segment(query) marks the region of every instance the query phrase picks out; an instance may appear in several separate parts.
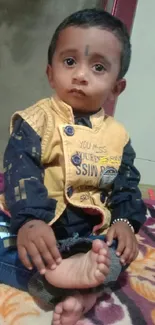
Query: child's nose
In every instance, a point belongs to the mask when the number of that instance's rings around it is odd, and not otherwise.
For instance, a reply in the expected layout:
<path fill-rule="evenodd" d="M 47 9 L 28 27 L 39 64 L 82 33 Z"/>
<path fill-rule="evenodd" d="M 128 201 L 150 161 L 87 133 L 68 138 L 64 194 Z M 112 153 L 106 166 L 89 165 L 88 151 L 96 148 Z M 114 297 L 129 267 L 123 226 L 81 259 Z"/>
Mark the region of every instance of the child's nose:
<path fill-rule="evenodd" d="M 74 71 L 73 79 L 73 83 L 76 84 L 76 83 L 78 84 L 82 84 L 87 85 L 88 83 L 88 71 L 86 67 L 83 66 L 78 68 Z"/>

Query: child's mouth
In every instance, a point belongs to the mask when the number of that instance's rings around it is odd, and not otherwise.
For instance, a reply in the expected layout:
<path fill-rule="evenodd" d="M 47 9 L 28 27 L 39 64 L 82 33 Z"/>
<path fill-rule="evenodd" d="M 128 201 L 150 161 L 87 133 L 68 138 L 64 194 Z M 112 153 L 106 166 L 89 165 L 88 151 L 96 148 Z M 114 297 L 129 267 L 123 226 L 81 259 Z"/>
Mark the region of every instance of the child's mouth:
<path fill-rule="evenodd" d="M 87 95 L 80 89 L 74 88 L 70 90 L 70 94 L 71 93 L 76 97 L 83 97 Z"/>

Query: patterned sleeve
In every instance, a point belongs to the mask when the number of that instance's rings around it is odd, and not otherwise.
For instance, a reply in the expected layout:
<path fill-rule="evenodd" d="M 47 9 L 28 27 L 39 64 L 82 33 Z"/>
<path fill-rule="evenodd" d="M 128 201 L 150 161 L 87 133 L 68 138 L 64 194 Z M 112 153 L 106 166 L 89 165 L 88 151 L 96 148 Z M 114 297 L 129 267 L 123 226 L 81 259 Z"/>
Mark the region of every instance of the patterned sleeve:
<path fill-rule="evenodd" d="M 112 192 L 108 199 L 108 205 L 111 210 L 112 216 L 111 224 L 115 219 L 121 218 L 128 219 L 134 228 L 135 232 L 137 233 L 142 225 L 146 219 L 146 208 L 142 199 L 140 190 L 139 190 L 138 186 L 140 179 L 140 174 L 134 166 L 135 153 L 131 145 L 130 140 L 125 147 L 123 153 L 122 162 L 116 178 L 113 184 Z"/>
<path fill-rule="evenodd" d="M 7 206 L 11 214 L 11 232 L 16 233 L 19 229 L 27 220 L 36 219 L 42 220 L 48 223 L 54 217 L 56 206 L 56 200 L 48 198 L 47 188 L 44 185 L 44 169 L 41 163 L 41 139 L 37 134 L 24 120 L 20 118 L 16 122 L 8 143 L 4 156 L 4 167 L 5 189 L 5 198 Z"/>

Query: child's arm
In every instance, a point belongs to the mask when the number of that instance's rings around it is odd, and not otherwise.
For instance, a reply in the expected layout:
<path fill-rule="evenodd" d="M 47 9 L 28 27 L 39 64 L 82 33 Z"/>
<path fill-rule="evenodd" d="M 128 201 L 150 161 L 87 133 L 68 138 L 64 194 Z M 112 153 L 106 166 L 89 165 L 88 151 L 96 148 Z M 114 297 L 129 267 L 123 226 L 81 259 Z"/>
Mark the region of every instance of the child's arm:
<path fill-rule="evenodd" d="M 27 267 L 31 269 L 32 265 L 26 254 L 30 256 L 34 264 L 40 271 L 45 269 L 44 260 L 50 268 L 55 262 L 55 260 L 60 258 L 59 252 L 56 246 L 56 242 L 54 234 L 48 224 L 55 215 L 56 201 L 48 198 L 47 190 L 44 185 L 44 169 L 41 163 L 41 139 L 29 125 L 20 118 L 16 121 L 14 129 L 7 146 L 4 157 L 5 183 L 5 197 L 8 208 L 11 214 L 11 231 L 18 234 L 17 237 L 17 243 L 19 255 L 23 263 Z"/>
<path fill-rule="evenodd" d="M 134 166 L 135 153 L 129 141 L 128 144 L 125 146 L 121 165 L 116 178 L 113 184 L 112 192 L 108 199 L 108 205 L 111 210 L 112 218 L 111 222 L 111 226 L 107 234 L 107 239 L 110 245 L 114 237 L 118 239 L 118 244 L 117 253 L 121 256 L 121 260 L 123 264 L 129 263 L 134 260 L 136 256 L 138 251 L 136 238 L 133 232 L 137 233 L 142 225 L 146 219 L 146 208 L 141 197 L 141 194 L 138 186 L 140 179 L 140 174 Z"/>

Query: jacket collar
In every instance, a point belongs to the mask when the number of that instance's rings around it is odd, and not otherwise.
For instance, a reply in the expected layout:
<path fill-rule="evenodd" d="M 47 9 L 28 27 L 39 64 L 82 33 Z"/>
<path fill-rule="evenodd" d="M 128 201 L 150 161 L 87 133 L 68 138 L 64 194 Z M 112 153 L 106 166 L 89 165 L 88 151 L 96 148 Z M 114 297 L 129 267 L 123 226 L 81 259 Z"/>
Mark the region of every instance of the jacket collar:
<path fill-rule="evenodd" d="M 51 98 L 51 107 L 61 118 L 64 122 L 65 123 L 74 124 L 74 116 L 73 112 L 72 107 L 67 104 L 61 100 L 59 98 L 56 94 L 55 96 Z M 103 108 L 101 108 L 98 112 L 91 115 L 90 116 L 90 120 L 92 124 L 92 128 L 100 128 L 100 126 L 103 122 L 105 117 L 105 113 Z"/>

